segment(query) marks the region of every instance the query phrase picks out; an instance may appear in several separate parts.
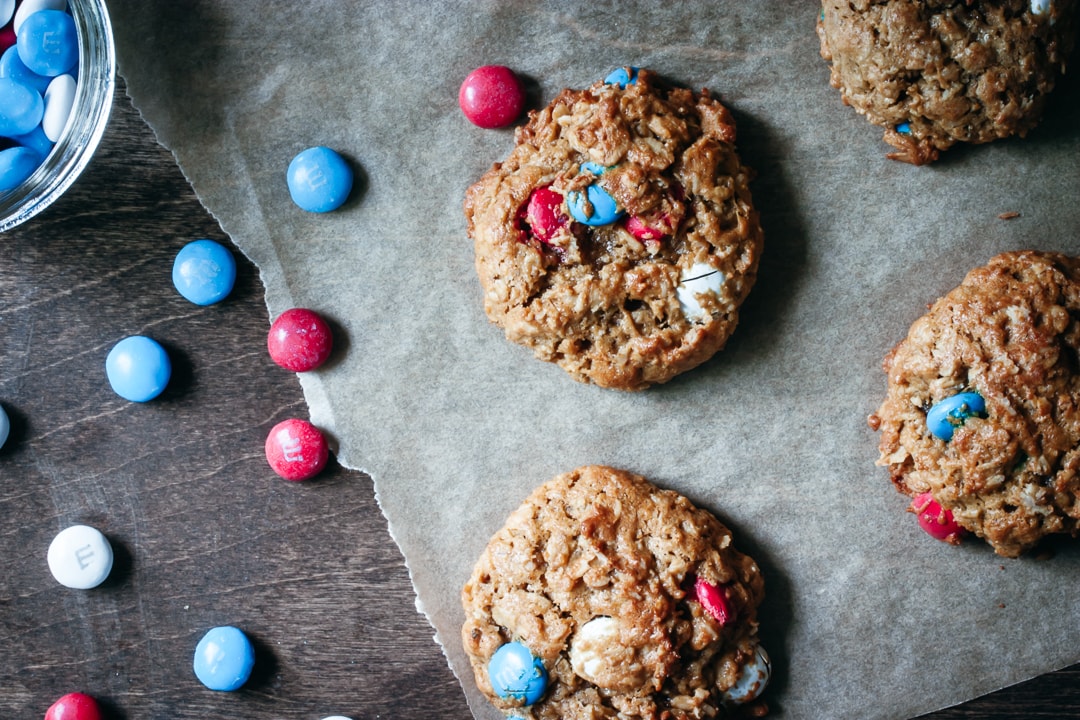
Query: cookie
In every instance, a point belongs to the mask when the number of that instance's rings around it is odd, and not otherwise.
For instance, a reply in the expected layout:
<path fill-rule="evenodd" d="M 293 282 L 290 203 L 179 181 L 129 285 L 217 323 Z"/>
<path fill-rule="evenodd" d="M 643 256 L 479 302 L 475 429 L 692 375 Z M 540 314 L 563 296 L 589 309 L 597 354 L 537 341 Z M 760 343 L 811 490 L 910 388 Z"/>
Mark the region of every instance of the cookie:
<path fill-rule="evenodd" d="M 1077 535 L 1080 505 L 1080 259 L 1052 253 L 1027 251 L 998 254 L 985 266 L 971 271 L 959 286 L 934 303 L 883 361 L 888 378 L 888 394 L 869 424 L 881 432 L 879 465 L 887 466 L 896 489 L 916 499 L 911 506 L 931 533 L 955 543 L 965 531 L 984 539 L 1002 556 L 1014 557 L 1035 547 L 1043 537 L 1054 534 Z M 951 521 L 959 532 L 947 532 Z"/>
<path fill-rule="evenodd" d="M 667 86 L 647 69 L 623 68 L 585 90 L 564 89 L 545 109 L 530 112 L 527 124 L 515 130 L 515 148 L 466 192 L 464 210 L 488 318 L 503 329 L 508 339 L 532 349 L 538 358 L 557 363 L 577 380 L 623 390 L 640 390 L 700 365 L 721 349 L 737 324 L 739 308 L 754 283 L 764 239 L 749 189 L 751 171 L 742 165 L 735 149 L 735 124 L 729 111 L 708 93 Z"/>
<path fill-rule="evenodd" d="M 889 157 L 921 166 L 938 159 L 940 153 L 957 143 L 984 143 L 1012 136 L 1023 136 L 1038 124 L 1048 95 L 1064 70 L 1074 42 L 1074 0 L 825 0 L 817 25 L 822 57 L 830 64 L 830 84 L 841 91 L 842 100 L 873 123 L 885 128 L 884 140 L 895 148 Z"/>
<path fill-rule="evenodd" d="M 658 488 L 641 477 L 609 467 L 587 466 L 554 478 L 534 491 L 491 539 L 461 593 L 465 616 L 462 637 L 479 689 L 499 709 L 519 717 L 571 720 L 601 718 L 725 718 L 738 708 L 762 715 L 768 710 L 758 697 L 769 679 L 769 660 L 757 639 L 757 609 L 763 597 L 763 576 L 754 561 L 734 548 L 731 532 L 714 517 L 675 492 Z"/>

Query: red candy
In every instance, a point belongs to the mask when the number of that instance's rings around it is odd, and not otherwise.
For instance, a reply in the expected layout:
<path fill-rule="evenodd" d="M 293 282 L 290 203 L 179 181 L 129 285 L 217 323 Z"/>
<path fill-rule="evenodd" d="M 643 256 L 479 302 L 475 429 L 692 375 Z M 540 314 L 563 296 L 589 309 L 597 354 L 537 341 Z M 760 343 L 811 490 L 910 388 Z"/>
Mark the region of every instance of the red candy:
<path fill-rule="evenodd" d="M 966 531 L 955 520 L 950 510 L 943 508 L 933 497 L 931 493 L 927 492 L 915 497 L 910 507 L 911 512 L 916 513 L 920 527 L 934 538 L 953 544 L 958 544 Z"/>
<path fill-rule="evenodd" d="M 58 699 L 45 713 L 44 720 L 102 720 L 102 715 L 99 706 L 93 698 L 83 693 L 74 692 L 65 695 Z"/>
<path fill-rule="evenodd" d="M 466 77 L 459 90 L 459 104 L 463 112 L 472 123 L 482 128 L 490 129 L 504 127 L 512 123 L 521 115 L 525 102 L 524 88 L 520 80 L 510 68 L 504 66 L 488 65 L 477 68 Z"/>
<path fill-rule="evenodd" d="M 333 346 L 333 339 L 331 329 L 324 319 L 313 311 L 301 308 L 294 308 L 284 312 L 272 323 L 268 338 L 268 348 L 271 358 L 281 367 L 296 372 L 304 372 L 312 370 L 323 364 L 330 356 Z"/>
<path fill-rule="evenodd" d="M 638 240 L 647 241 L 659 240 L 672 233 L 673 228 L 670 215 L 665 213 L 657 219 L 646 219 L 640 216 L 630 216 L 626 222 L 626 230 Z"/>
<path fill-rule="evenodd" d="M 562 212 L 563 196 L 547 187 L 535 189 L 530 196 L 526 212 L 526 220 L 530 226 L 533 235 L 543 242 L 550 240 L 567 222 L 567 218 Z"/>
<path fill-rule="evenodd" d="M 732 618 L 732 612 L 726 596 L 726 592 L 721 588 L 697 576 L 694 583 L 694 597 L 706 611 L 710 615 L 722 626 L 726 625 Z"/>
<path fill-rule="evenodd" d="M 309 422 L 299 419 L 288 419 L 274 426 L 268 435 L 265 446 L 266 459 L 273 470 L 284 479 L 297 482 L 304 481 L 316 476 L 326 465 L 329 454 L 328 444 L 322 432 Z"/>

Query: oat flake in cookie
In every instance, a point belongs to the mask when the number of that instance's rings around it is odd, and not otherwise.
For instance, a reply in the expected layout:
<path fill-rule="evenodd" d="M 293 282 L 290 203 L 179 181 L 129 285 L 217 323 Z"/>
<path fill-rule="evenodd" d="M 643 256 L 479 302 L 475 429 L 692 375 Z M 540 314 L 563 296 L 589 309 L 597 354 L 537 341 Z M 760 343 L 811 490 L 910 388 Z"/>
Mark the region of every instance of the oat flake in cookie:
<path fill-rule="evenodd" d="M 887 466 L 898 490 L 916 499 L 912 507 L 931 534 L 956 543 L 961 533 L 948 533 L 949 521 L 987 541 L 999 555 L 1014 557 L 1034 547 L 1043 537 L 1053 534 L 1077 534 L 1080 514 L 1080 259 L 1057 254 L 1028 251 L 1001 254 L 968 274 L 961 285 L 937 301 L 886 357 L 883 365 L 888 377 L 888 395 L 869 424 L 881 430 L 879 464 Z"/>
<path fill-rule="evenodd" d="M 884 140 L 897 149 L 888 157 L 919 165 L 937 160 L 939 153 L 960 142 L 983 143 L 1016 135 L 1023 136 L 1038 123 L 1047 97 L 1065 68 L 1074 40 L 1074 0 L 825 0 L 817 25 L 822 57 L 831 65 L 831 84 L 841 91 L 843 101 L 878 126 L 885 127 Z"/>
<path fill-rule="evenodd" d="M 748 186 L 751 174 L 735 154 L 735 124 L 727 109 L 707 93 L 665 86 L 647 69 L 623 68 L 585 90 L 564 89 L 545 109 L 531 112 L 528 123 L 516 130 L 514 150 L 468 190 L 464 208 L 488 318 L 503 328 L 508 339 L 532 349 L 538 358 L 557 363 L 577 380 L 624 390 L 637 390 L 665 381 L 704 362 L 722 348 L 738 322 L 738 309 L 755 280 L 763 238 Z"/>
<path fill-rule="evenodd" d="M 461 594 L 466 617 L 461 634 L 479 688 L 494 705 L 510 715 L 536 719 L 665 718 L 672 720 L 764 715 L 768 709 L 759 697 L 770 677 L 769 659 L 757 640 L 757 608 L 763 598 L 763 579 L 755 561 L 735 549 L 730 531 L 713 516 L 675 492 L 660 489 L 638 476 L 608 467 L 587 466 L 554 478 L 534 491 L 491 539 Z"/>

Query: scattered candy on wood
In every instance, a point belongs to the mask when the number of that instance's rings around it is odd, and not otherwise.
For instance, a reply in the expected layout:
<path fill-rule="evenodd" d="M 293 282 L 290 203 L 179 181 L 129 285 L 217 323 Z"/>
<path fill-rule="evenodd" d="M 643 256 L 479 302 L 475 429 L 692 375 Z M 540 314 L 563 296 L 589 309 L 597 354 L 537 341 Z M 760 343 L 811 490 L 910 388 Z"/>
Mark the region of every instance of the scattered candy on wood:
<path fill-rule="evenodd" d="M 324 435 L 319 429 L 305 420 L 293 418 L 280 422 L 271 429 L 265 444 L 265 453 L 268 464 L 278 475 L 287 480 L 299 482 L 313 478 L 321 472 L 327 463 L 329 455 L 329 447 Z"/>
<path fill-rule="evenodd" d="M 107 538 L 98 529 L 85 525 L 73 525 L 57 534 L 48 548 L 47 561 L 51 573 L 60 584 L 68 588 L 84 590 L 96 587 L 105 581 L 111 571 L 113 564 L 113 550 Z"/>
<path fill-rule="evenodd" d="M 285 369 L 297 372 L 306 372 L 317 368 L 326 362 L 333 350 L 333 336 L 329 324 L 317 312 L 304 308 L 294 308 L 285 311 L 274 320 L 269 331 L 267 345 L 269 353 L 274 362 Z"/>
<path fill-rule="evenodd" d="M 172 281 L 177 290 L 184 298 L 197 305 L 204 306 L 219 302 L 229 295 L 233 289 L 236 277 L 236 262 L 232 253 L 222 245 L 209 239 L 199 239 L 186 244 L 178 253 L 174 261 L 172 272 Z"/>
<path fill-rule="evenodd" d="M 287 172 L 287 185 L 294 203 L 302 209 L 316 213 L 326 213 L 339 208 L 347 199 L 352 189 L 354 177 L 352 169 L 342 156 L 328 147 L 316 146 L 305 150 L 296 155 L 290 163 Z"/>
<path fill-rule="evenodd" d="M 543 695 L 548 685 L 548 674 L 543 664 L 524 644 L 515 641 L 504 644 L 493 654 L 488 666 L 489 679 L 494 690 L 501 698 L 508 699 L 513 698 L 521 701 L 526 705 L 534 705 Z"/>
<path fill-rule="evenodd" d="M 468 120 L 479 127 L 487 129 L 494 129 L 508 126 L 521 116 L 525 103 L 525 89 L 520 79 L 509 67 L 498 65 L 486 65 L 477 68 L 467 75 L 459 88 L 459 105 Z"/>
<path fill-rule="evenodd" d="M 79 692 L 73 692 L 64 695 L 54 702 L 45 713 L 44 720 L 102 720 L 103 716 L 98 703 L 89 695 Z"/>
<path fill-rule="evenodd" d="M 171 375 L 171 362 L 167 353 L 159 343 L 145 336 L 130 336 L 117 343 L 109 353 L 106 359 L 106 373 L 111 386 L 118 395 L 133 402 L 146 402 L 160 395 L 167 385 Z"/>
<path fill-rule="evenodd" d="M 198 643 L 195 650 L 193 667 L 195 675 L 203 685 L 212 690 L 229 692 L 237 690 L 245 684 L 249 679 L 255 663 L 254 647 L 249 638 L 238 628 L 231 626 L 221 626 L 209 630 Z"/>

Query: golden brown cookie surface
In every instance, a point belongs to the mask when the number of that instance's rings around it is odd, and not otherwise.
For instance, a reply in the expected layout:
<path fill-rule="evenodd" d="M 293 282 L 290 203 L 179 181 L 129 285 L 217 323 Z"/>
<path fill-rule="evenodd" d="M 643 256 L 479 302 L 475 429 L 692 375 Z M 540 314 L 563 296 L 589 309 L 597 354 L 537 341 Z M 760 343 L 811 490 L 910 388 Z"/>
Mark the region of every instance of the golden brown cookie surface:
<path fill-rule="evenodd" d="M 887 466 L 898 490 L 914 497 L 928 492 L 965 529 L 983 538 L 1002 556 L 1018 556 L 1049 534 L 1077 534 L 1080 507 L 1080 259 L 1057 254 L 1026 251 L 997 255 L 985 266 L 971 271 L 961 285 L 937 301 L 884 360 L 889 392 L 870 424 L 881 429 L 879 464 Z M 970 401 L 950 418 L 935 419 L 948 402 L 956 406 L 961 393 L 975 393 L 985 406 Z"/>
<path fill-rule="evenodd" d="M 638 476 L 608 467 L 588 466 L 559 476 L 539 487 L 493 536 L 461 594 L 466 617 L 461 634 L 479 688 L 499 709 L 532 718 L 724 718 L 735 704 L 752 705 L 767 681 L 768 660 L 757 641 L 757 608 L 763 597 L 763 580 L 755 561 L 733 548 L 731 533 L 713 516 L 674 492 L 660 489 Z M 508 695 L 491 663 L 498 650 L 512 645 L 526 652 L 542 665 L 548 679 L 538 699 Z"/>
<path fill-rule="evenodd" d="M 624 390 L 640 390 L 697 366 L 720 350 L 738 323 L 738 310 L 755 280 L 763 239 L 749 191 L 750 170 L 742 166 L 734 148 L 735 127 L 729 111 L 707 93 L 663 86 L 649 70 L 639 70 L 634 81 L 621 85 L 599 82 L 584 90 L 565 90 L 516 132 L 514 150 L 466 192 L 465 212 L 488 316 L 512 341 L 532 349 L 537 357 L 560 365 L 577 380 Z"/>
<path fill-rule="evenodd" d="M 930 163 L 956 142 L 981 143 L 1029 132 L 1039 121 L 1047 97 L 1062 74 L 1073 44 L 1074 0 L 825 0 L 817 26 L 823 58 L 830 63 L 831 84 L 840 90 L 844 101 L 873 123 L 886 128 L 884 140 L 897 149 L 888 157 L 916 164 Z"/>

